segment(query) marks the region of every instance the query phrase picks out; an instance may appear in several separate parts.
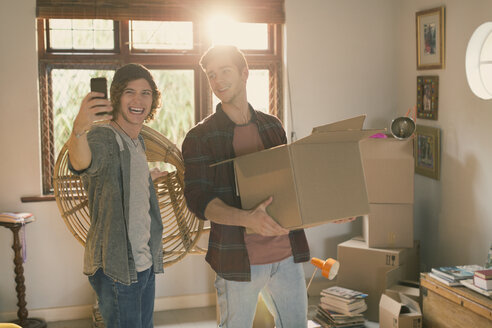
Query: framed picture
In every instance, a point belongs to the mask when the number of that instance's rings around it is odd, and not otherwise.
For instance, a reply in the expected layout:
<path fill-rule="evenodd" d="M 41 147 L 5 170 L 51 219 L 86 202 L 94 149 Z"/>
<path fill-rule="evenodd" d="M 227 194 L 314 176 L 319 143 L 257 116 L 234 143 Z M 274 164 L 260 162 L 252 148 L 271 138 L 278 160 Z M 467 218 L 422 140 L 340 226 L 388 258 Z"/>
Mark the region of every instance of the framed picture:
<path fill-rule="evenodd" d="M 417 76 L 417 118 L 436 120 L 438 119 L 438 98 L 439 76 Z"/>
<path fill-rule="evenodd" d="M 423 11 L 416 12 L 417 60 L 417 70 L 432 69 L 442 69 L 445 65 L 444 59 L 445 59 L 445 7 L 440 7 Z"/>
<path fill-rule="evenodd" d="M 415 173 L 429 177 L 438 180 L 440 179 L 440 129 L 438 128 L 417 125 L 416 132 L 416 137 L 414 146 L 415 156 Z"/>

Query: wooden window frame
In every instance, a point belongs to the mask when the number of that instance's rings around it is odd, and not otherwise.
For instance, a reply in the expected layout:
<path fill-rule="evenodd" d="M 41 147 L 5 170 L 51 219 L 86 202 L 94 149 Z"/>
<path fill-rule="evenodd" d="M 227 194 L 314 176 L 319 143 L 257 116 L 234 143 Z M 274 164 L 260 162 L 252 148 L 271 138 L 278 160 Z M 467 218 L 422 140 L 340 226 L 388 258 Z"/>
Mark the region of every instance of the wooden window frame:
<path fill-rule="evenodd" d="M 112 67 L 117 68 L 127 63 L 135 62 L 144 65 L 150 69 L 189 69 L 194 71 L 195 124 L 213 112 L 212 103 L 212 94 L 206 77 L 198 64 L 202 53 L 210 46 L 208 39 L 202 34 L 201 22 L 193 22 L 194 49 L 175 51 L 154 51 L 150 52 L 134 51 L 130 50 L 129 20 L 121 20 L 114 26 L 118 34 L 115 38 L 115 51 L 109 54 L 107 50 L 97 51 L 52 50 L 48 51 L 48 19 L 37 18 L 37 28 L 40 98 L 42 174 L 43 195 L 53 195 L 52 177 L 57 155 L 54 151 L 54 129 L 51 81 L 51 70 L 57 68 L 85 68 Z M 269 112 L 283 121 L 282 80 L 282 23 L 277 23 L 268 23 L 269 45 L 267 50 L 243 51 L 251 69 L 269 69 Z M 30 197 L 30 201 L 39 201 L 44 199 Z"/>

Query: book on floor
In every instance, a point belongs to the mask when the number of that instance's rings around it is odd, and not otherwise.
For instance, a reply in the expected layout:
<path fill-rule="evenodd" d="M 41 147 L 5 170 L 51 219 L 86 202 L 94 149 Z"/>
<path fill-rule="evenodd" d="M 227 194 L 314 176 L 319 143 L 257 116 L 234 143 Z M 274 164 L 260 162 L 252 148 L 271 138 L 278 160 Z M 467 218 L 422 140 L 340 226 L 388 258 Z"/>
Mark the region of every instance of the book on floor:
<path fill-rule="evenodd" d="M 364 302 L 357 307 L 350 309 L 349 309 L 335 305 L 330 304 L 320 303 L 319 306 L 320 307 L 325 310 L 328 311 L 340 314 L 347 315 L 359 314 L 367 310 L 367 304 Z"/>
<path fill-rule="evenodd" d="M 317 310 L 316 317 L 313 319 L 324 327 L 364 327 L 365 320 L 362 314 L 345 315 L 331 312 L 320 307 L 319 306 Z"/>
<path fill-rule="evenodd" d="M 365 299 L 341 299 L 336 297 L 330 296 L 322 296 L 320 299 L 320 304 L 324 304 L 326 306 L 331 306 L 343 309 L 344 311 L 348 312 L 352 311 L 361 307 L 365 304 Z"/>
<path fill-rule="evenodd" d="M 349 299 L 366 298 L 368 295 L 364 293 L 346 288 L 337 286 L 332 286 L 321 291 L 321 296 L 332 296 L 344 299 Z"/>
<path fill-rule="evenodd" d="M 367 305 L 365 299 L 368 295 L 364 293 L 354 290 L 337 286 L 333 286 L 322 290 L 320 294 L 321 298 L 316 310 L 316 314 L 313 320 L 320 324 L 323 327 L 353 328 L 358 327 L 364 327 L 364 318 L 361 313 L 367 310 Z"/>

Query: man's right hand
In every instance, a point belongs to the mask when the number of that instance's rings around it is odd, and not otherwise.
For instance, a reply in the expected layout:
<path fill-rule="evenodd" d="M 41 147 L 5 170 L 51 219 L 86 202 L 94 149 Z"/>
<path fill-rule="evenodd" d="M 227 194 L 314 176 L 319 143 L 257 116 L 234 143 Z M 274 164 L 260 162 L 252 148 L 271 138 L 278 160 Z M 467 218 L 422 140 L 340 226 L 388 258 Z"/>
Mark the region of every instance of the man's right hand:
<path fill-rule="evenodd" d="M 96 92 L 91 92 L 86 95 L 82 101 L 78 114 L 74 121 L 73 126 L 72 132 L 78 137 L 84 134 L 89 131 L 93 123 L 97 121 L 108 120 L 112 119 L 112 114 L 106 114 L 112 111 L 112 107 L 111 103 L 108 99 L 96 98 L 104 96 L 104 94 Z"/>
<path fill-rule="evenodd" d="M 108 114 L 97 115 L 98 113 L 109 112 L 112 110 L 111 102 L 108 99 L 94 98 L 104 96 L 104 94 L 95 92 L 91 92 L 85 96 L 81 104 L 78 114 L 74 121 L 71 135 L 68 144 L 69 161 L 74 169 L 80 171 L 85 169 L 90 165 L 92 158 L 91 151 L 85 134 L 90 130 L 94 122 L 104 120 L 108 120 L 112 118 L 112 115 Z"/>
<path fill-rule="evenodd" d="M 261 203 L 255 208 L 249 211 L 246 218 L 245 226 L 250 229 L 255 233 L 265 236 L 275 236 L 288 234 L 289 230 L 282 227 L 266 212 L 266 208 L 271 204 L 273 200 L 272 195 L 269 198 Z"/>

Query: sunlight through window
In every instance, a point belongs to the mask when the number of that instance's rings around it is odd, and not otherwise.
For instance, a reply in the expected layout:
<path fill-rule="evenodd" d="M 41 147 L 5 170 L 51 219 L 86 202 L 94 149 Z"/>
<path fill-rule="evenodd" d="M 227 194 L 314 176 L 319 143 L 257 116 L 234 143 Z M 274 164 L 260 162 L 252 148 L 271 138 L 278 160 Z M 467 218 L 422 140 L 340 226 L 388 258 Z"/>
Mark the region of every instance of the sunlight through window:
<path fill-rule="evenodd" d="M 235 21 L 232 17 L 224 15 L 217 15 L 210 18 L 207 24 L 207 30 L 213 44 L 232 44 L 243 50 L 268 50 L 268 25 L 259 23 L 242 23 Z"/>

